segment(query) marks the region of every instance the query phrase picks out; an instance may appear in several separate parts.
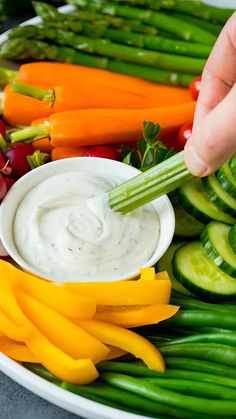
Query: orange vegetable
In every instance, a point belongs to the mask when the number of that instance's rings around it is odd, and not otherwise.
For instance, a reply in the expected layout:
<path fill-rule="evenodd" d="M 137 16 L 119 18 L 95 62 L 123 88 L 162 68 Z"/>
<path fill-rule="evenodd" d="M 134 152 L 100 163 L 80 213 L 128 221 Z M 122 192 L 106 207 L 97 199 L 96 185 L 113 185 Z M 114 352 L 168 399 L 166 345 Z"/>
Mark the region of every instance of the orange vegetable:
<path fill-rule="evenodd" d="M 18 320 L 18 313 L 20 318 L 19 309 L 12 299 L 14 298 L 12 287 L 19 288 L 53 309 L 70 318 L 74 318 L 89 319 L 93 317 L 96 311 L 96 304 L 95 300 L 85 296 L 76 295 L 63 289 L 60 285 L 51 283 L 36 277 L 18 269 L 11 264 L 0 259 L 0 270 L 4 278 L 0 282 L 0 290 L 5 287 L 0 295 L 0 307 L 1 305 L 1 295 L 2 297 L 2 307 L 5 307 L 5 298 L 9 298 L 11 303 L 8 309 L 16 307 L 17 312 L 14 319 Z M 6 286 L 8 291 L 6 292 Z"/>
<path fill-rule="evenodd" d="M 89 334 L 65 317 L 21 291 L 17 291 L 17 299 L 22 310 L 36 328 L 47 337 L 50 341 L 64 352 L 76 359 L 79 358 L 88 358 L 95 362 L 101 361 L 108 354 L 109 349 L 98 340 Z"/>
<path fill-rule="evenodd" d="M 151 369 L 161 372 L 165 372 L 165 365 L 164 360 L 161 354 L 155 346 L 150 342 L 142 336 L 137 334 L 132 331 L 125 329 L 115 325 L 96 320 L 92 320 L 88 321 L 78 321 L 77 324 L 89 333 L 90 333 L 98 339 L 102 341 L 103 343 L 118 347 L 119 348 L 132 354 L 136 357 L 142 359 L 145 364 Z"/>
<path fill-rule="evenodd" d="M 50 137 L 51 143 L 53 147 L 78 147 L 91 145 L 119 143 L 133 141 L 137 140 L 142 134 L 142 124 L 144 120 L 149 120 L 159 123 L 162 128 L 162 133 L 167 132 L 175 127 L 183 125 L 184 122 L 191 122 L 193 118 L 196 102 L 190 102 L 185 104 L 176 106 L 157 108 L 131 110 L 115 109 L 92 109 L 68 111 L 50 115 L 42 124 L 33 126 L 17 132 L 12 133 L 11 138 L 13 142 L 21 141 L 29 139 Z"/>
<path fill-rule="evenodd" d="M 15 126 L 26 126 L 30 124 L 34 120 L 40 117 L 46 117 L 50 115 L 51 111 L 50 107 L 47 103 L 39 101 L 30 97 L 24 96 L 14 92 L 12 90 L 11 84 L 9 84 L 4 88 L 3 95 L 3 116 L 5 121 L 9 124 Z"/>
<path fill-rule="evenodd" d="M 44 139 L 37 140 L 32 143 L 33 148 L 36 150 L 38 149 L 43 152 L 47 153 L 51 153 L 53 149 L 49 138 L 42 138 Z"/>
<path fill-rule="evenodd" d="M 18 81 L 14 81 L 12 87 L 13 91 L 26 96 L 31 97 L 47 104 L 50 108 L 50 113 L 56 113 L 64 111 L 78 109 L 108 108 L 120 109 L 118 108 L 131 109 L 150 108 L 150 106 L 156 106 L 158 100 L 155 96 L 147 97 L 145 93 L 135 92 L 130 92 L 125 89 L 125 85 L 118 88 L 103 86 L 99 86 L 95 84 L 86 83 L 77 85 L 73 85 L 69 82 L 49 89 L 41 88 L 26 84 L 19 83 Z M 43 112 L 39 112 L 39 117 L 44 116 Z M 161 103 L 160 106 L 164 106 Z"/>
<path fill-rule="evenodd" d="M 76 293 L 96 299 L 97 305 L 143 305 L 164 304 L 168 304 L 169 302 L 171 290 L 171 282 L 166 272 L 162 272 L 159 279 L 154 281 L 135 280 L 111 282 L 107 283 L 98 282 L 94 283 L 64 283 L 63 288 Z"/>
<path fill-rule="evenodd" d="M 108 88 L 125 90 L 128 92 L 132 92 L 153 98 L 155 97 L 157 106 L 165 106 L 178 104 L 187 102 L 191 100 L 191 97 L 188 89 L 181 88 L 162 85 L 147 81 L 140 78 L 113 73 L 109 71 L 70 64 L 50 62 L 35 62 L 21 65 L 19 71 L 17 79 L 21 82 L 26 84 L 30 84 L 38 86 L 42 85 L 52 87 L 64 84 L 70 84 L 76 88 L 86 85 L 94 85 Z"/>
<path fill-rule="evenodd" d="M 9 357 L 17 361 L 24 362 L 30 362 L 37 363 L 39 362 L 37 358 L 32 354 L 28 347 L 24 344 L 20 344 L 4 336 L 0 336 L 0 351 Z"/>
<path fill-rule="evenodd" d="M 19 342 L 23 342 L 26 340 L 28 333 L 28 328 L 23 327 L 19 326 L 12 322 L 12 321 L 4 312 L 0 307 L 0 328 L 1 334 L 15 341 Z"/>
<path fill-rule="evenodd" d="M 53 161 L 56 160 L 58 160 L 66 158 L 76 157 L 80 157 L 84 156 L 85 152 L 88 149 L 85 147 L 56 147 L 52 149 L 51 153 L 51 157 Z"/>
<path fill-rule="evenodd" d="M 151 324 L 156 324 L 164 320 L 168 319 L 177 313 L 179 307 L 171 305 L 165 304 L 155 304 L 157 305 L 139 306 L 103 306 L 97 307 L 97 312 L 94 319 L 100 320 L 120 326 L 126 328 L 130 328 L 148 325 Z"/>

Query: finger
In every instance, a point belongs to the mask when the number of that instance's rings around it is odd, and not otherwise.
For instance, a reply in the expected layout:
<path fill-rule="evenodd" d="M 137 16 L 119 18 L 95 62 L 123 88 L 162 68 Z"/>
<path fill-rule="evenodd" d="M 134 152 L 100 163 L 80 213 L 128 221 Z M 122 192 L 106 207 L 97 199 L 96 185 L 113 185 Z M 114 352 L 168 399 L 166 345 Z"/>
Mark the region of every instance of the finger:
<path fill-rule="evenodd" d="M 198 125 L 196 125 L 192 135 L 187 144 L 184 152 L 186 165 L 191 173 L 197 176 L 205 176 L 211 173 L 220 167 L 236 150 L 236 83 L 234 85 L 226 97 L 210 112 L 206 115 Z"/>
<path fill-rule="evenodd" d="M 236 11 L 229 20 L 223 29 L 207 61 L 202 75 L 201 88 L 196 109 L 194 123 L 194 127 L 201 121 L 203 117 L 213 109 L 228 93 L 236 80 Z"/>

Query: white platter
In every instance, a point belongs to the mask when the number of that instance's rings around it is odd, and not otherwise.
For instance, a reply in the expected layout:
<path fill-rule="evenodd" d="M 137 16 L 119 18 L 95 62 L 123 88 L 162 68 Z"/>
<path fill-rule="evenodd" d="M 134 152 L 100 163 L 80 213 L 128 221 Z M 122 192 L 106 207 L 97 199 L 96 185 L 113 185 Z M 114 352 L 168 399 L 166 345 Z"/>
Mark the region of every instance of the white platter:
<path fill-rule="evenodd" d="M 0 353 L 0 370 L 16 382 L 35 394 L 52 403 L 70 412 L 88 419 L 137 419 L 144 418 L 144 416 L 130 413 L 116 409 L 94 402 L 82 397 L 69 392 L 47 381 L 31 372 L 16 362 L 10 359 L 6 356 Z M 236 0 L 206 0 L 203 2 L 220 7 L 228 7 L 236 10 Z M 36 17 L 23 23 L 23 25 L 36 24 L 40 23 L 40 19 Z M 59 9 L 62 13 L 67 13 L 73 11 L 73 6 L 64 6 Z M 0 65 L 15 67 L 15 64 L 8 61 L 1 61 Z M 7 39 L 7 33 L 0 35 L 0 45 Z M 146 415 L 145 418 L 149 419 Z"/>

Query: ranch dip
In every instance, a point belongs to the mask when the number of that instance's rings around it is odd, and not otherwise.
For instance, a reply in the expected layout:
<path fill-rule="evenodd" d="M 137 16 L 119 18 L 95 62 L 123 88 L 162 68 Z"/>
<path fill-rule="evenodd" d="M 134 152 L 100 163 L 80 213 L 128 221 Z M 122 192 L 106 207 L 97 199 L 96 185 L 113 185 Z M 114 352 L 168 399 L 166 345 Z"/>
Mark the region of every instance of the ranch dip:
<path fill-rule="evenodd" d="M 159 221 L 158 216 L 152 205 L 148 205 L 126 214 L 122 214 L 112 211 L 109 206 L 107 191 L 114 186 L 122 181 L 117 178 L 104 176 L 78 171 L 72 171 L 55 175 L 38 184 L 23 198 L 17 210 L 14 222 L 13 230 L 15 245 L 22 258 L 40 273 L 58 282 L 101 281 L 110 281 L 118 279 L 131 272 L 139 269 L 151 258 L 157 246 L 159 235 Z"/>

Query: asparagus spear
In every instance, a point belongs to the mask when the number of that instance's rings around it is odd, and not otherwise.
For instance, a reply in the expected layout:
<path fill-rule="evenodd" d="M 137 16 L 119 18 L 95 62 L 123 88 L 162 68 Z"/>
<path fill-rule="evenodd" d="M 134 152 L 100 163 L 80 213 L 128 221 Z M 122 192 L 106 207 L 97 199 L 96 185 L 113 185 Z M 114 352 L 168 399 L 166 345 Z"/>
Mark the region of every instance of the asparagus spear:
<path fill-rule="evenodd" d="M 67 2 L 73 5 L 83 7 L 93 11 L 98 11 L 104 14 L 132 19 L 137 19 L 174 35 L 184 40 L 213 45 L 216 40 L 216 36 L 213 34 L 203 29 L 189 23 L 167 15 L 166 14 L 154 12 L 150 10 L 123 5 L 107 3 L 100 0 L 67 0 Z"/>
<path fill-rule="evenodd" d="M 53 40 L 56 44 L 69 46 L 84 52 L 93 53 L 121 60 L 163 69 L 191 73 L 201 73 L 205 63 L 204 59 L 180 56 L 169 54 L 160 53 L 155 51 L 150 51 L 139 48 L 121 45 L 102 38 L 102 39 L 91 38 L 75 34 L 73 32 L 60 30 L 54 30 L 46 27 L 42 28 L 39 27 L 33 30 L 35 39 L 41 40 L 43 35 L 45 39 Z"/>
<path fill-rule="evenodd" d="M 34 6 L 37 13 L 49 27 L 55 27 L 59 29 L 67 30 L 72 28 L 73 32 L 82 32 L 90 36 L 95 37 L 102 36 L 112 41 L 120 43 L 148 49 L 188 56 L 207 58 L 211 50 L 210 45 L 189 43 L 183 41 L 168 39 L 163 38 L 165 37 L 156 37 L 149 35 L 140 35 L 128 31 L 123 28 L 120 30 L 109 29 L 109 20 L 106 22 L 100 20 L 101 26 L 104 25 L 104 31 L 99 34 L 99 29 L 96 31 L 96 24 L 98 27 L 99 20 L 92 25 L 78 22 L 81 16 L 79 12 L 75 21 L 74 15 L 64 15 L 58 12 L 58 10 L 47 4 L 39 2 L 34 2 Z M 103 18 L 106 16 L 99 14 L 95 14 L 91 12 L 93 20 L 95 15 Z M 75 29 L 78 25 L 78 30 Z"/>
<path fill-rule="evenodd" d="M 59 12 L 57 8 L 53 6 L 46 3 L 40 2 L 32 2 L 37 15 L 45 22 L 50 22 L 50 24 L 54 23 L 60 27 L 60 24 L 68 21 L 68 28 L 76 32 L 76 25 L 78 21 L 93 22 L 102 22 L 108 26 L 115 28 L 122 29 L 128 31 L 132 31 L 151 35 L 155 35 L 159 33 L 158 29 L 154 27 L 143 24 L 138 20 L 132 19 L 130 20 L 97 13 L 87 10 L 76 10 L 72 13 L 63 14 Z"/>
<path fill-rule="evenodd" d="M 7 41 L 0 47 L 0 58 L 11 59 L 19 61 L 26 59 L 43 60 L 47 60 L 72 63 L 95 68 L 105 69 L 110 71 L 142 78 L 154 82 L 172 85 L 188 86 L 195 76 L 191 74 L 187 74 L 170 71 L 161 70 L 147 66 L 143 66 L 110 59 L 103 57 L 99 57 L 80 52 L 72 48 L 55 45 L 50 45 L 45 42 L 32 40 L 27 40 L 23 38 L 17 38 Z M 0 76 L 3 75 L 6 81 L 8 69 L 4 71 L 1 67 Z M 11 78 L 15 76 L 15 71 L 14 74 Z"/>
<path fill-rule="evenodd" d="M 188 1 L 190 0 L 109 0 L 113 3 L 123 3 L 136 6 L 143 6 L 150 9 L 155 10 L 165 9 L 172 10 L 198 17 L 202 19 L 207 20 L 215 21 L 221 23 L 225 23 L 232 14 L 233 10 L 232 9 L 220 8 L 205 4 L 201 1 L 195 0 Z"/>
<path fill-rule="evenodd" d="M 178 12 L 174 12 L 170 15 L 184 21 L 191 23 L 204 29 L 217 35 L 221 32 L 223 25 L 221 24 L 213 23 L 209 21 L 204 20 L 200 18 L 185 14 L 177 13 Z"/>

